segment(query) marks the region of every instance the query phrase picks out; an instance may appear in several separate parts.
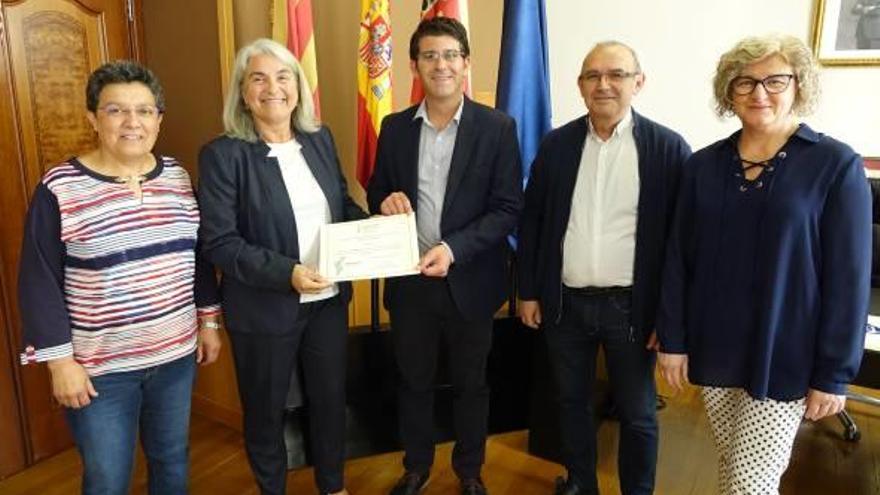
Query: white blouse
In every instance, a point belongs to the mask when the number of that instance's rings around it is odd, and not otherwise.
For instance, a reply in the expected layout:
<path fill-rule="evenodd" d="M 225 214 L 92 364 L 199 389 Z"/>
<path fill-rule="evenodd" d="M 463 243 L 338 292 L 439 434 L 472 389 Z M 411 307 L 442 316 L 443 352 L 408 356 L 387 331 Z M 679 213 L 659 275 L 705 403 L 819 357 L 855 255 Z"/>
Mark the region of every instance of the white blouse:
<path fill-rule="evenodd" d="M 269 157 L 275 157 L 278 161 L 283 180 L 288 193 L 295 219 L 300 258 L 300 263 L 314 270 L 318 270 L 319 252 L 319 226 L 333 222 L 327 199 L 305 160 L 301 150 L 302 146 L 294 139 L 283 143 L 267 143 L 270 148 Z M 300 294 L 300 303 L 313 302 L 330 298 L 339 293 L 337 283 L 322 291 L 314 294 Z"/>

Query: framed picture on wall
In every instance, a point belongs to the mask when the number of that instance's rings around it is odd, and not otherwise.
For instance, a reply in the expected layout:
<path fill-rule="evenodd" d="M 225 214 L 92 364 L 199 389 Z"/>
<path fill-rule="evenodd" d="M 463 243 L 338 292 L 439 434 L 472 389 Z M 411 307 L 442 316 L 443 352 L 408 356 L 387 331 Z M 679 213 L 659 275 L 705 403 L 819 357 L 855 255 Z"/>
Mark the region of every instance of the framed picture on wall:
<path fill-rule="evenodd" d="M 867 65 L 880 65 L 880 0 L 816 0 L 815 13 L 812 32 L 813 50 L 819 62 L 824 65 L 840 66 Z"/>

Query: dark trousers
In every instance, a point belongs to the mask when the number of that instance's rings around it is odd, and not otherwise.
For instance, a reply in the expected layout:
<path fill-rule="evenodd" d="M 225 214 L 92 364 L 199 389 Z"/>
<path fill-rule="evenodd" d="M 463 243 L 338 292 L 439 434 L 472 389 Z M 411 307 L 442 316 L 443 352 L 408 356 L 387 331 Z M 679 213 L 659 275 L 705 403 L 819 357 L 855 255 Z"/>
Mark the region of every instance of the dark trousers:
<path fill-rule="evenodd" d="M 452 456 L 453 469 L 460 478 L 465 479 L 479 477 L 485 454 L 489 400 L 489 391 L 486 379 L 487 357 L 491 347 L 493 322 L 491 317 L 475 320 L 466 320 L 460 313 L 453 302 L 446 279 L 417 276 L 398 280 L 390 310 L 394 348 L 400 376 L 399 397 L 399 423 L 401 440 L 405 449 L 404 466 L 408 472 L 428 473 L 433 462 L 435 445 L 434 412 L 435 382 L 440 339 L 445 339 L 449 355 L 448 365 L 454 393 L 453 410 L 455 441 Z"/>
<path fill-rule="evenodd" d="M 656 393 L 653 373 L 655 354 L 645 349 L 646 338 L 630 326 L 631 291 L 627 290 L 587 296 L 564 287 L 561 320 L 544 324 L 545 334 L 557 384 L 563 454 L 569 477 L 589 493 L 599 494 L 596 473 L 597 452 L 596 425 L 592 400 L 598 347 L 603 347 L 612 394 L 620 422 L 618 469 L 622 495 L 653 494 L 657 458 L 658 438 L 656 414 Z"/>
<path fill-rule="evenodd" d="M 343 490 L 345 426 L 345 395 L 347 316 L 346 308 L 337 296 L 330 299 L 300 305 L 296 323 L 289 333 L 282 336 L 229 332 L 235 363 L 240 397 L 243 408 L 243 432 L 248 459 L 262 494 L 280 495 L 286 493 L 287 456 L 283 438 L 284 412 L 292 369 L 301 361 L 309 414 L 312 458 L 314 462 L 316 483 L 321 494 Z"/>

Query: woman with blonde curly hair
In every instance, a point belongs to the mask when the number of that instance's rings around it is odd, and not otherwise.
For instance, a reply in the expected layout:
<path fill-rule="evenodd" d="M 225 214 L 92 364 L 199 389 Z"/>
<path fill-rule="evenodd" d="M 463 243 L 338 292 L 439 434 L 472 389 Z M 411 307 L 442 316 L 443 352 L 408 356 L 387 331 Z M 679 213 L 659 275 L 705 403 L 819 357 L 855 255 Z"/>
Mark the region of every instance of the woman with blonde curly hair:
<path fill-rule="evenodd" d="M 781 35 L 745 38 L 720 58 L 713 84 L 718 116 L 737 116 L 743 128 L 696 153 L 685 163 L 672 233 L 669 239 L 657 331 L 661 348 L 657 361 L 664 378 L 676 389 L 688 381 L 700 386 L 719 458 L 719 492 L 723 494 L 776 494 L 790 457 L 793 442 L 802 418 L 817 420 L 843 410 L 846 386 L 856 375 L 861 357 L 869 295 L 871 232 L 871 202 L 861 157 L 845 144 L 812 129 L 797 118 L 812 110 L 818 93 L 816 66 L 810 51 L 798 38 Z"/>

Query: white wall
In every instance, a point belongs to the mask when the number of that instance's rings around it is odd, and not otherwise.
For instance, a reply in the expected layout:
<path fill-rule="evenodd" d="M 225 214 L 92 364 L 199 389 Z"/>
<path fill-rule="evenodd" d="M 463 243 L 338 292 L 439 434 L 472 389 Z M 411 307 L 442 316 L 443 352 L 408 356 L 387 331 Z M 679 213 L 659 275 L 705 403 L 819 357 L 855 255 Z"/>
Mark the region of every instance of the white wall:
<path fill-rule="evenodd" d="M 673 0 L 657 1 L 635 0 L 547 0 L 551 90 L 554 127 L 586 112 L 576 86 L 576 79 L 585 53 L 596 41 L 618 39 L 632 45 L 637 51 L 647 78 L 646 86 L 633 104 L 638 111 L 679 131 L 696 150 L 726 136 L 738 127 L 737 119 L 719 120 L 712 111 L 711 79 L 719 56 L 741 38 L 748 35 L 781 32 L 798 36 L 809 43 L 813 14 L 813 2 L 806 0 L 740 0 L 736 2 L 713 0 Z M 816 129 L 846 142 L 864 156 L 880 156 L 880 67 L 864 68 L 824 67 L 821 78 L 822 95 L 816 113 L 803 119 Z"/>

